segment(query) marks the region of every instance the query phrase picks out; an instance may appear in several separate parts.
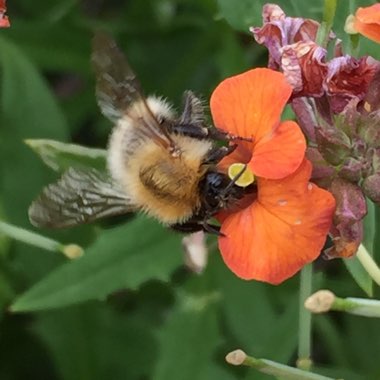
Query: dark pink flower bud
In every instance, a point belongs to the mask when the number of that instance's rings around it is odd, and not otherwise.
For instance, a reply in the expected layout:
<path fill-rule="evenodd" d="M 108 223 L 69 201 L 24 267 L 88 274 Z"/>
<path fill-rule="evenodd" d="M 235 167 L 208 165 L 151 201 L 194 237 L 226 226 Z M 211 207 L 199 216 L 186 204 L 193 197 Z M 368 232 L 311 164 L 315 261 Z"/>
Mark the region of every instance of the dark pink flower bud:
<path fill-rule="evenodd" d="M 294 98 L 291 103 L 291 106 L 297 118 L 298 123 L 309 142 L 316 142 L 315 129 L 318 124 L 315 113 L 314 107 L 312 103 L 308 98 L 304 97 L 300 97 L 298 98 Z"/>
<path fill-rule="evenodd" d="M 343 179 L 337 178 L 332 183 L 330 189 L 336 200 L 336 209 L 333 222 L 333 227 L 330 233 L 332 235 L 334 246 L 325 252 L 328 258 L 343 257 L 349 257 L 356 253 L 357 249 L 361 242 L 363 237 L 363 225 L 362 220 L 367 212 L 367 207 L 365 198 L 360 187 Z"/>
<path fill-rule="evenodd" d="M 378 204 L 380 204 L 380 173 L 376 173 L 376 174 L 370 176 L 365 179 L 362 184 L 362 187 L 364 194 L 374 202 Z"/>
<path fill-rule="evenodd" d="M 339 170 L 339 176 L 351 182 L 355 182 L 356 183 L 360 180 L 362 176 L 363 164 L 361 160 L 352 157 L 348 157 L 344 162 L 340 169 Z"/>
<path fill-rule="evenodd" d="M 308 147 L 306 151 L 306 157 L 311 161 L 313 166 L 311 180 L 321 187 L 327 189 L 330 187 L 333 178 L 336 171 L 323 157 L 317 148 Z"/>
<path fill-rule="evenodd" d="M 366 113 L 371 113 L 380 109 L 380 69 L 379 67 L 373 76 L 373 77 L 369 85 L 367 93 L 364 99 L 363 112 Z"/>
<path fill-rule="evenodd" d="M 359 134 L 363 141 L 368 147 L 373 148 L 380 148 L 380 111 L 369 114 L 365 114 L 361 115 L 359 122 Z"/>
<path fill-rule="evenodd" d="M 339 129 L 334 126 L 329 125 L 322 122 L 315 130 L 317 143 L 318 143 L 318 148 L 325 160 L 331 164 L 335 166 L 341 164 L 350 154 L 351 150 L 351 146 L 349 137 L 343 132 Z"/>

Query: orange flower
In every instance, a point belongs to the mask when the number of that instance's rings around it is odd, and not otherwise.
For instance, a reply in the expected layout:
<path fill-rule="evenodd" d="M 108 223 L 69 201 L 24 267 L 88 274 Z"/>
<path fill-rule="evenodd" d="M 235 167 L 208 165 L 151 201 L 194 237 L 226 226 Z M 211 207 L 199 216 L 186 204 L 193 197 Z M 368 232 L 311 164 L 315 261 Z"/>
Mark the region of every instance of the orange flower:
<path fill-rule="evenodd" d="M 211 111 L 216 126 L 231 133 L 245 137 L 252 137 L 253 143 L 241 142 L 236 150 L 222 161 L 220 167 L 224 170 L 234 162 L 247 163 L 256 178 L 257 192 L 244 203 L 244 208 L 221 214 L 221 231 L 225 236 L 219 238 L 219 247 L 226 264 L 235 274 L 244 279 L 253 279 L 278 284 L 293 275 L 306 264 L 314 260 L 320 253 L 330 227 L 335 206 L 334 198 L 330 193 L 310 183 L 311 165 L 304 157 L 306 145 L 301 130 L 295 122 L 291 121 L 280 122 L 280 116 L 291 94 L 291 86 L 287 83 L 283 74 L 262 67 L 227 79 L 218 86 L 211 97 Z"/>
<path fill-rule="evenodd" d="M 6 1 L 4 0 L 0 0 L 0 28 L 5 28 L 10 27 L 10 23 L 8 18 L 9 17 L 5 16 L 6 8 Z"/>
<path fill-rule="evenodd" d="M 358 8 L 354 16 L 349 16 L 346 22 L 346 31 L 349 33 L 359 33 L 368 38 L 376 42 L 380 43 L 380 3 L 377 3 L 371 6 L 362 8 L 363 7 Z"/>

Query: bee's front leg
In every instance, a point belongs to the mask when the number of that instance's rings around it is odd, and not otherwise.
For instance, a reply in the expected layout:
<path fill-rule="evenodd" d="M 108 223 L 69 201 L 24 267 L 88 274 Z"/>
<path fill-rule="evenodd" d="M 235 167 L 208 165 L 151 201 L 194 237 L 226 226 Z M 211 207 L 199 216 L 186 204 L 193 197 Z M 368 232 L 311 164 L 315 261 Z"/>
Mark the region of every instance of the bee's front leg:
<path fill-rule="evenodd" d="M 223 236 L 223 235 L 220 231 L 220 227 L 215 225 L 210 224 L 205 221 L 201 221 L 201 223 L 192 222 L 178 223 L 177 223 L 170 225 L 171 226 L 169 227 L 175 231 L 186 233 L 192 233 L 200 231 L 209 232 L 207 233 L 214 234 L 219 236 Z"/>
<path fill-rule="evenodd" d="M 232 145 L 219 147 L 215 147 L 210 150 L 202 162 L 202 164 L 206 165 L 209 164 L 215 164 L 219 163 L 222 159 L 231 153 L 237 148 L 236 144 Z"/>

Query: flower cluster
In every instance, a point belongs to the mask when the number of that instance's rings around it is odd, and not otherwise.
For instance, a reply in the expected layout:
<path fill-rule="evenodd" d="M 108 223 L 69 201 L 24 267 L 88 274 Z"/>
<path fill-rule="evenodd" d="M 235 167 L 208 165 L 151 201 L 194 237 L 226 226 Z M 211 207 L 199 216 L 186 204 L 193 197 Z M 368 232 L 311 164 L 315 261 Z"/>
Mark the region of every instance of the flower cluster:
<path fill-rule="evenodd" d="M 250 28 L 256 42 L 265 46 L 269 53 L 268 68 L 255 69 L 225 80 L 215 90 L 211 99 L 211 110 L 215 125 L 219 128 L 242 137 L 251 138 L 253 142 L 240 142 L 237 149 L 220 163 L 220 167 L 227 172 L 235 163 L 246 164 L 255 180 L 255 191 L 244 199 L 239 208 L 219 215 L 223 236 L 219 238 L 219 246 L 226 264 L 239 276 L 246 279 L 255 279 L 276 284 L 291 276 L 319 255 L 329 233 L 334 245 L 325 251 L 325 257 L 350 257 L 356 252 L 363 238 L 363 219 L 367 212 L 366 197 L 380 205 L 380 62 L 369 56 L 355 57 L 344 53 L 341 42 L 332 31 L 321 38 L 319 32 L 320 24 L 314 20 L 287 16 L 278 5 L 268 4 L 263 7 L 263 26 Z M 359 8 L 355 14 L 348 17 L 345 29 L 349 33 L 359 33 L 380 43 L 380 3 L 366 8 Z M 299 124 L 291 121 L 280 122 L 281 111 L 289 101 Z M 327 50 L 327 44 L 334 44 L 332 58 Z"/>
<path fill-rule="evenodd" d="M 307 156 L 313 164 L 312 180 L 333 193 L 337 203 L 333 224 L 330 233 L 335 245 L 327 252 L 329 257 L 349 257 L 355 253 L 363 237 L 363 219 L 367 211 L 365 196 L 378 204 L 380 200 L 380 62 L 367 56 L 357 58 L 343 53 L 341 43 L 332 32 L 328 37 L 329 42 L 335 41 L 334 56 L 328 60 L 326 47 L 321 45 L 316 41 L 319 24 L 315 20 L 287 17 L 279 6 L 267 3 L 263 9 L 263 26 L 250 28 L 257 42 L 266 46 L 269 52 L 269 67 L 282 72 L 293 88 L 291 104 L 300 125 L 308 141 Z M 380 42 L 380 3 L 367 8 L 359 8 L 355 15 L 350 17 L 346 25 L 346 30 L 350 29 L 351 33 L 359 33 Z"/>

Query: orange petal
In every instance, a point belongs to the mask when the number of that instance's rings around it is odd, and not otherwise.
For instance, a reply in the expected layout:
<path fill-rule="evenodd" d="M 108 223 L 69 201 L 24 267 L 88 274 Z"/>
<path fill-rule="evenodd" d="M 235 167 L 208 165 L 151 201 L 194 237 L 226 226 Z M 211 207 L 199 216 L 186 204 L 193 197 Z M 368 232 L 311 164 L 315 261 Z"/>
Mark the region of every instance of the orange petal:
<path fill-rule="evenodd" d="M 226 237 L 219 237 L 219 247 L 226 265 L 238 276 L 244 279 L 253 279 L 278 284 L 295 274 L 306 264 L 317 258 L 323 246 L 330 227 L 335 207 L 335 201 L 332 195 L 328 192 L 308 183 L 311 172 L 311 165 L 306 159 L 299 169 L 292 175 L 282 180 L 274 180 L 258 179 L 259 195 L 258 201 L 247 208 L 226 218 L 222 224 L 221 231 Z"/>
<path fill-rule="evenodd" d="M 380 25 L 378 24 L 371 24 L 361 23 L 360 21 L 356 20 L 355 20 L 354 24 L 354 28 L 357 32 L 370 39 L 378 43 L 380 43 Z"/>
<path fill-rule="evenodd" d="M 219 84 L 211 96 L 210 105 L 214 123 L 218 128 L 243 137 L 253 138 L 257 142 L 264 136 L 271 132 L 279 123 L 281 114 L 292 92 L 292 88 L 287 82 L 283 74 L 266 68 L 257 68 L 229 78 Z"/>
<path fill-rule="evenodd" d="M 378 3 L 368 7 L 362 7 L 358 8 L 355 14 L 355 16 L 360 22 L 365 23 L 380 23 L 380 3 Z"/>
<path fill-rule="evenodd" d="M 354 22 L 354 29 L 359 33 L 363 35 L 368 38 L 380 43 L 380 4 L 378 3 L 371 6 L 358 9 L 355 15 Z"/>
<path fill-rule="evenodd" d="M 286 121 L 281 124 L 272 134 L 264 137 L 254 145 L 253 155 L 249 165 L 254 174 L 258 176 L 273 179 L 280 179 L 294 172 L 300 165 L 304 158 L 306 147 L 306 142 L 303 133 L 297 124 L 292 121 Z"/>

